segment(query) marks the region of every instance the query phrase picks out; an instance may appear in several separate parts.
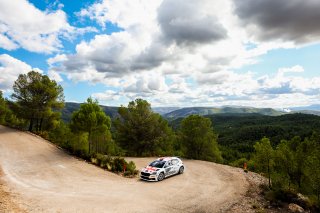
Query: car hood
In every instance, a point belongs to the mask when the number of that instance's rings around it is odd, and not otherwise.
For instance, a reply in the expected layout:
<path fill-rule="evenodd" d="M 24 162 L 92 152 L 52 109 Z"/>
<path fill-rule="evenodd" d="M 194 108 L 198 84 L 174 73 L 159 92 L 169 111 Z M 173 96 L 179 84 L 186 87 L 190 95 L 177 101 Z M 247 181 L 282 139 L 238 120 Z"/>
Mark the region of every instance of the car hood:
<path fill-rule="evenodd" d="M 159 168 L 148 166 L 144 168 L 143 167 L 142 171 L 147 173 L 151 173 L 159 170 Z"/>

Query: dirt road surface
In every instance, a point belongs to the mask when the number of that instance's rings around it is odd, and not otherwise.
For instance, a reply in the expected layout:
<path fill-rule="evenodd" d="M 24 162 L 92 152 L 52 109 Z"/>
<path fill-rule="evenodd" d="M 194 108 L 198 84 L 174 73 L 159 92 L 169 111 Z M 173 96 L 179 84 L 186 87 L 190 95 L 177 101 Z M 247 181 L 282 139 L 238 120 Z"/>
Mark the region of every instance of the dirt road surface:
<path fill-rule="evenodd" d="M 16 206 L 29 212 L 148 212 L 224 212 L 233 204 L 239 201 L 246 191 L 248 184 L 243 174 L 239 169 L 203 161 L 185 160 L 186 169 L 184 174 L 172 177 L 160 182 L 147 182 L 141 181 L 137 178 L 130 179 L 108 172 L 70 156 L 45 140 L 27 133 L 0 126 L 0 163 L 3 173 L 0 179 L 5 185 L 6 193 L 10 194 L 12 200 Z M 142 168 L 154 159 L 150 158 L 129 158 L 135 162 L 138 168 Z"/>

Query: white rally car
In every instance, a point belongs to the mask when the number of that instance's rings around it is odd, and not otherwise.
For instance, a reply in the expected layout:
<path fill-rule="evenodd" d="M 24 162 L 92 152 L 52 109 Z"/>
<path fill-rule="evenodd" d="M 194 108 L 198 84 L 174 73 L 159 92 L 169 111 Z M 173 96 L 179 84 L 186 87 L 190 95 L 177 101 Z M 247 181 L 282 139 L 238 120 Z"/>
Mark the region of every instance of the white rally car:
<path fill-rule="evenodd" d="M 162 157 L 164 158 L 159 158 L 151 163 L 146 167 L 141 170 L 140 177 L 142 180 L 153 181 L 161 181 L 165 178 L 176 174 L 182 174 L 184 171 L 185 167 L 182 161 L 177 157 Z"/>

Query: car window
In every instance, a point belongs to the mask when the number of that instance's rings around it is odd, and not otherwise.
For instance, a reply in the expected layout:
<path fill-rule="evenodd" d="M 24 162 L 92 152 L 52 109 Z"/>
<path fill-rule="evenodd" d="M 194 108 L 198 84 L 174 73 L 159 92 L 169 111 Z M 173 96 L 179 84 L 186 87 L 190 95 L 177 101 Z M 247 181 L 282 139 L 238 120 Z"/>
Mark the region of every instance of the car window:
<path fill-rule="evenodd" d="M 158 160 L 154 161 L 148 165 L 150 166 L 158 168 L 162 168 L 164 166 L 165 162 L 166 161 L 161 161 Z"/>
<path fill-rule="evenodd" d="M 179 160 L 176 159 L 172 160 L 172 164 L 175 165 L 179 164 L 178 163 L 178 161 Z"/>
<path fill-rule="evenodd" d="M 172 166 L 172 161 L 170 160 L 171 161 L 167 161 L 166 166 Z"/>

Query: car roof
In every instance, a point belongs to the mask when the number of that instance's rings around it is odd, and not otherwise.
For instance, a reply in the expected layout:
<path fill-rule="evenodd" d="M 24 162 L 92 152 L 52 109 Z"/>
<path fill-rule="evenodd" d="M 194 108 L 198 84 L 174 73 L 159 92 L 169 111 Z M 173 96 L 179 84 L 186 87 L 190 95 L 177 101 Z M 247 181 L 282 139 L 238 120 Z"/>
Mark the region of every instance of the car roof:
<path fill-rule="evenodd" d="M 167 161 L 175 159 L 180 159 L 176 157 L 160 157 L 162 158 L 158 158 L 157 160 L 162 161 Z"/>

